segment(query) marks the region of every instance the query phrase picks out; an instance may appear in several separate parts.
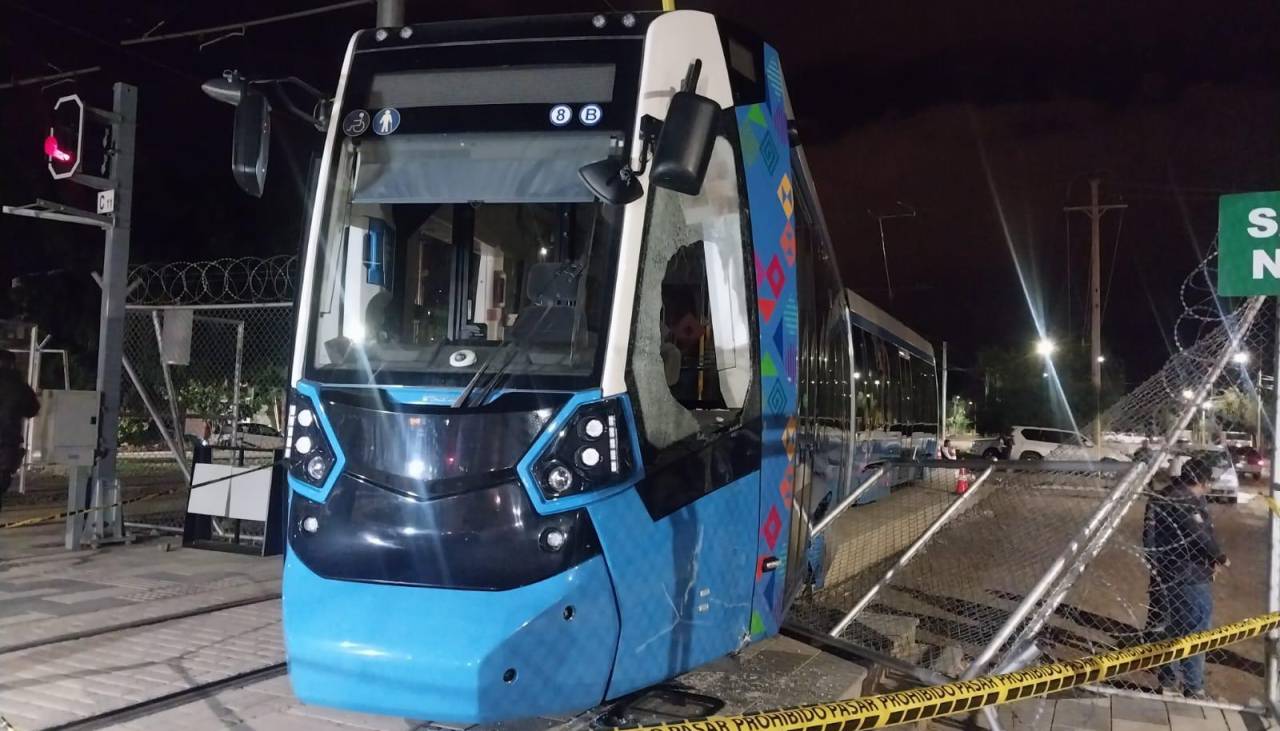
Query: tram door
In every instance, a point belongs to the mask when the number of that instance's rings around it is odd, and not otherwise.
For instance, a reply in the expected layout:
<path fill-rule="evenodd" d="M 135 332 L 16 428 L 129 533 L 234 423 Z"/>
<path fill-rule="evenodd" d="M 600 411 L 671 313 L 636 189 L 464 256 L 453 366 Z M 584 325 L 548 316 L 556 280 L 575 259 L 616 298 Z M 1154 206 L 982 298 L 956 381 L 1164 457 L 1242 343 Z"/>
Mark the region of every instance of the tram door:
<path fill-rule="evenodd" d="M 844 312 L 843 290 L 829 242 L 825 239 L 806 166 L 798 155 L 792 162 L 797 173 L 795 222 L 798 278 L 800 359 L 798 373 L 798 428 L 792 518 L 789 528 L 786 596 L 788 603 L 805 581 L 810 569 L 820 570 L 821 556 L 816 554 L 810 562 L 809 528 L 846 493 L 850 458 L 848 447 L 851 437 L 850 364 L 848 360 L 848 322 Z M 820 543 L 812 552 L 822 553 Z"/>

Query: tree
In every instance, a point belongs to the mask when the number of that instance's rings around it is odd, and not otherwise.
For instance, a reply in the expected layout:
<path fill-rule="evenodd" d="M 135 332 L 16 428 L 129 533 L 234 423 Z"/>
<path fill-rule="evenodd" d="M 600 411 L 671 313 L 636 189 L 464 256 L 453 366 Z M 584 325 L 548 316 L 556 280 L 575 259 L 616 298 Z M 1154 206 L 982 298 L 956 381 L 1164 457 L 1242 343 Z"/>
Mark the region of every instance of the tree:
<path fill-rule="evenodd" d="M 1104 410 L 1124 393 L 1123 366 L 1111 359 L 1105 364 L 1100 404 L 1095 404 L 1089 349 L 1081 343 L 1061 345 L 1052 357 L 1052 366 L 1029 348 L 991 347 L 979 352 L 978 362 L 983 378 L 983 395 L 979 398 L 976 419 L 979 430 L 985 433 L 1001 432 L 1016 424 L 1070 429 L 1082 427 L 1094 418 L 1099 406 Z"/>

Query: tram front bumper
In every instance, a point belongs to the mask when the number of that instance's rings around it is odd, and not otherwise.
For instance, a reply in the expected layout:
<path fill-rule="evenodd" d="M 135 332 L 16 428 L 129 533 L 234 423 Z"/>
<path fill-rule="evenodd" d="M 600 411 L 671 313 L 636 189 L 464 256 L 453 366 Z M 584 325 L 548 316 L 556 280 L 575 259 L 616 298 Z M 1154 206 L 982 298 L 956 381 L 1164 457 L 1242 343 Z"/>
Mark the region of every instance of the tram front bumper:
<path fill-rule="evenodd" d="M 416 719 L 456 723 L 480 723 L 584 710 L 603 701 L 614 660 L 619 626 L 613 589 L 603 558 L 598 556 L 541 582 L 506 591 L 451 590 L 332 580 L 321 578 L 290 553 L 285 562 L 283 616 L 290 678 L 296 695 L 306 703 Z"/>

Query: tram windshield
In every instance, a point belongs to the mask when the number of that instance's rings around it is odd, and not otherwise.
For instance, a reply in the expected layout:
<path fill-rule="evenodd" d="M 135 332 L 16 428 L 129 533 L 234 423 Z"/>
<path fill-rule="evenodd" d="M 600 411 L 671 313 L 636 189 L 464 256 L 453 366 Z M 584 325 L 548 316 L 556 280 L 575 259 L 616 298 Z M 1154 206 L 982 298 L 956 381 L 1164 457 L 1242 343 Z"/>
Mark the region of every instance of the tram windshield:
<path fill-rule="evenodd" d="M 343 139 L 336 150 L 330 202 L 314 262 L 309 341 L 308 376 L 327 383 L 456 386 L 470 383 L 479 370 L 504 372 L 514 388 L 583 388 L 596 381 L 608 323 L 622 209 L 597 202 L 578 177 L 578 167 L 618 151 L 617 134 L 595 130 L 576 132 L 492 132 L 419 134 Z"/>

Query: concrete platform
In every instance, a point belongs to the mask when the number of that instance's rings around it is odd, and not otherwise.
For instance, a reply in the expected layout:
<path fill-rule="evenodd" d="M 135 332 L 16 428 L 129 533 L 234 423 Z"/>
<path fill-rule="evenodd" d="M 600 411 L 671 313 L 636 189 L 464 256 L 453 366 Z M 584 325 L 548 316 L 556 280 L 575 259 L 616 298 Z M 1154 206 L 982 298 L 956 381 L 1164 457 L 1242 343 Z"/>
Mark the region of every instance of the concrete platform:
<path fill-rule="evenodd" d="M 156 541 L 72 554 L 62 551 L 58 526 L 0 531 L 0 714 L 16 731 L 33 731 L 62 725 L 260 668 L 269 668 L 285 661 L 279 625 L 279 560 L 188 549 L 163 551 Z M 781 636 L 751 647 L 738 656 L 723 659 L 676 679 L 676 684 L 726 701 L 723 713 L 738 713 L 862 695 L 865 669 Z M 97 724 L 96 728 L 289 731 L 442 729 L 428 721 L 371 716 L 303 705 L 293 696 L 286 675 L 238 683 L 144 716 Z M 1116 731 L 1253 730 L 1264 728 L 1258 719 L 1233 713 L 1119 698 L 1068 699 L 1025 703 L 1000 710 L 1005 729 L 1112 729 Z M 600 714 L 600 709 L 571 718 L 537 719 L 498 725 L 495 730 L 585 729 Z M 94 636 L 49 644 L 38 643 L 86 632 Z M 931 724 L 936 728 L 962 728 L 960 718 Z"/>
<path fill-rule="evenodd" d="M 17 731 L 55 727 L 285 662 L 279 616 L 280 560 L 182 548 L 163 550 L 167 542 L 154 541 L 69 554 L 61 549 L 59 526 L 0 531 L 0 715 Z M 780 636 L 751 647 L 738 656 L 721 660 L 676 680 L 690 690 L 726 700 L 726 714 L 860 695 L 866 669 Z M 294 698 L 284 675 L 237 685 L 144 717 L 125 718 L 102 727 L 136 729 L 407 729 L 432 727 L 424 721 L 386 718 L 305 706 Z M 545 728 L 587 725 L 601 710 L 572 719 L 535 719 L 501 728 Z"/>

